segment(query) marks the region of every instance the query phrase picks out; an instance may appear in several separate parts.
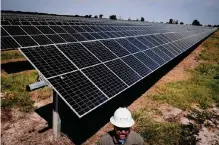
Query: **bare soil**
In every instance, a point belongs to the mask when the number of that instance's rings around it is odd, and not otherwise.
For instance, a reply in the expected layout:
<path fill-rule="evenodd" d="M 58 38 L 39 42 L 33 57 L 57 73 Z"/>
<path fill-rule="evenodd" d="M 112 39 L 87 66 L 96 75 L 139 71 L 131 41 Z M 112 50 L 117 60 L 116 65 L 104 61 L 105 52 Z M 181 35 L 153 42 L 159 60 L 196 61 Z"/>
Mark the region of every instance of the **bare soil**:
<path fill-rule="evenodd" d="M 2 121 L 1 126 L 2 130 L 1 135 L 1 141 L 2 145 L 20 145 L 39 144 L 48 145 L 52 144 L 61 145 L 71 145 L 73 144 L 69 138 L 63 134 L 61 136 L 59 139 L 55 139 L 53 134 L 53 130 L 49 129 L 41 133 L 39 131 L 43 129 L 48 126 L 45 120 L 42 119 L 37 113 L 33 112 L 29 113 L 24 113 L 17 110 L 19 109 L 13 109 L 9 110 L 2 110 L 1 113 Z M 167 104 L 161 104 L 148 98 L 147 95 L 156 93 L 158 86 L 171 82 L 175 81 L 188 79 L 190 77 L 186 70 L 190 69 L 195 68 L 199 62 L 197 58 L 198 54 L 202 51 L 202 47 L 198 47 L 198 48 L 182 61 L 172 70 L 164 76 L 152 87 L 140 97 L 129 106 L 130 111 L 135 111 L 140 109 L 144 109 L 145 105 L 141 104 L 147 104 L 147 109 L 149 113 L 154 118 L 158 121 L 165 121 L 164 115 L 171 112 L 176 113 L 173 107 Z M 109 123 L 104 126 L 84 143 L 85 145 L 87 144 L 91 145 L 96 143 L 102 135 L 109 131 L 113 129 L 113 126 Z M 51 99 L 43 99 L 43 101 L 38 100 L 35 104 L 36 107 L 44 106 L 52 101 Z M 215 134 L 209 136 L 204 135 L 206 133 L 202 132 L 205 137 L 204 143 L 208 143 Z M 162 110 L 161 114 L 152 112 L 156 108 Z M 37 99 L 36 94 L 32 94 L 35 101 Z M 178 111 L 181 115 L 184 112 Z"/>

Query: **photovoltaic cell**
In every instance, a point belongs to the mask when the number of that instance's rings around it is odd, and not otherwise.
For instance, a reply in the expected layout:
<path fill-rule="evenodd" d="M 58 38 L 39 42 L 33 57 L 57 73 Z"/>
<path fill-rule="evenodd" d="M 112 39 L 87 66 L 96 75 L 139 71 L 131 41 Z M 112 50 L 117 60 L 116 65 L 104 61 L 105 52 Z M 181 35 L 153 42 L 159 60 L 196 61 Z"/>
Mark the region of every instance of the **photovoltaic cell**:
<path fill-rule="evenodd" d="M 58 34 L 67 42 L 77 42 L 77 41 L 74 37 L 69 34 Z"/>
<path fill-rule="evenodd" d="M 135 83 L 136 82 L 142 78 L 134 71 L 123 62 L 119 59 L 116 59 L 116 60 L 108 62 L 106 64 L 113 72 L 123 80 L 126 84 L 131 85 Z"/>
<path fill-rule="evenodd" d="M 141 62 L 132 55 L 130 55 L 121 59 L 126 63 L 132 68 L 140 75 L 143 77 L 147 76 L 151 71 L 148 67 L 147 67 Z"/>
<path fill-rule="evenodd" d="M 1 47 L 2 51 L 4 49 L 9 49 L 18 48 L 19 46 L 16 41 L 13 41 L 15 40 L 11 37 L 1 37 Z"/>
<path fill-rule="evenodd" d="M 110 38 L 108 35 L 103 32 L 99 32 L 98 34 L 103 38 L 105 39 Z"/>
<path fill-rule="evenodd" d="M 72 28 L 73 28 L 78 32 L 87 32 L 79 26 L 72 26 Z"/>
<path fill-rule="evenodd" d="M 142 52 L 140 52 L 133 55 L 135 56 L 148 67 L 152 70 L 154 70 L 158 68 L 159 66 L 159 64 L 158 64 L 152 59 L 148 56 Z"/>
<path fill-rule="evenodd" d="M 64 31 L 60 26 L 50 26 L 51 29 L 57 33 L 66 33 L 65 29 Z"/>
<path fill-rule="evenodd" d="M 116 55 L 115 55 L 111 52 L 103 45 L 99 42 L 98 41 L 95 41 L 91 42 L 87 42 L 81 43 L 90 51 L 98 58 L 103 62 L 106 61 L 111 60 L 117 58 Z"/>
<path fill-rule="evenodd" d="M 129 41 L 137 47 L 139 48 L 137 49 L 144 50 L 148 49 L 149 48 L 144 45 L 139 41 L 135 38 L 131 37 L 127 38 L 128 42 Z"/>
<path fill-rule="evenodd" d="M 1 26 L 1 36 L 9 36 L 9 35 Z"/>
<path fill-rule="evenodd" d="M 148 49 L 154 47 L 156 45 L 154 45 L 147 39 L 145 38 L 147 37 L 143 37 L 142 36 L 138 37 L 135 37 L 146 46 L 147 46 Z"/>
<path fill-rule="evenodd" d="M 58 35 L 46 35 L 47 37 L 55 43 L 64 43 L 67 42 Z"/>
<path fill-rule="evenodd" d="M 161 45 L 150 36 L 145 36 L 144 38 L 146 39 L 155 46 L 158 46 Z"/>
<path fill-rule="evenodd" d="M 28 35 L 18 26 L 3 26 L 3 27 L 9 34 L 13 36 L 20 35 Z"/>
<path fill-rule="evenodd" d="M 102 37 L 97 33 L 89 33 L 96 39 L 103 39 L 103 37 Z"/>
<path fill-rule="evenodd" d="M 54 44 L 53 43 L 53 42 L 44 35 L 35 35 L 31 37 L 40 45 Z"/>
<path fill-rule="evenodd" d="M 74 64 L 80 68 L 86 67 L 89 66 L 100 63 L 100 61 L 93 56 L 87 49 L 86 51 L 86 48 L 79 43 L 71 43 L 73 44 L 68 44 L 58 45 L 58 47 L 63 53 L 64 51 L 64 53 Z"/>
<path fill-rule="evenodd" d="M 70 34 L 79 41 L 84 41 L 88 40 L 79 33 L 74 33 L 76 34 Z"/>
<path fill-rule="evenodd" d="M 61 26 L 64 30 L 71 34 L 77 33 L 72 27 L 68 26 Z"/>
<path fill-rule="evenodd" d="M 175 55 L 166 48 L 164 46 L 160 46 L 159 49 L 161 50 L 171 58 L 174 58 Z"/>
<path fill-rule="evenodd" d="M 22 26 L 20 27 L 30 35 L 33 35 L 42 34 L 36 27 L 32 26 Z"/>
<path fill-rule="evenodd" d="M 137 47 L 127 40 L 125 39 L 115 39 L 115 41 L 116 41 L 130 52 L 133 53 L 140 51 Z"/>
<path fill-rule="evenodd" d="M 120 57 L 130 54 L 130 53 L 116 42 L 117 41 L 111 40 L 103 40 L 99 41 L 101 42 L 114 53 L 118 56 Z"/>
<path fill-rule="evenodd" d="M 89 33 L 82 33 L 80 34 L 84 36 L 82 37 L 84 37 L 88 40 L 95 40 L 95 38 Z"/>
<path fill-rule="evenodd" d="M 150 58 L 151 58 L 155 61 L 160 65 L 163 65 L 165 62 L 162 58 L 150 50 L 147 50 L 143 52 L 148 56 L 150 56 Z"/>
<path fill-rule="evenodd" d="M 102 64 L 96 66 L 87 68 L 83 70 L 82 70 L 97 86 L 110 98 L 122 91 L 127 87 L 119 78 L 110 71 L 107 67 Z"/>
<path fill-rule="evenodd" d="M 14 38 L 22 47 L 33 46 L 39 45 L 29 36 L 14 36 Z"/>
<path fill-rule="evenodd" d="M 43 75 L 47 78 L 65 73 L 75 70 L 76 70 L 76 68 L 61 52 L 60 53 L 56 47 L 51 45 L 49 46 L 31 47 L 32 48 L 20 49 L 38 69 Z"/>
<path fill-rule="evenodd" d="M 77 113 L 81 116 L 93 109 L 108 99 L 108 98 L 103 95 L 84 75 L 78 71 L 71 73 L 53 78 L 49 79 L 50 82 L 54 87 L 64 98 Z"/>
<path fill-rule="evenodd" d="M 52 29 L 47 26 L 36 26 L 42 33 L 47 34 L 55 34 L 55 33 Z"/>
<path fill-rule="evenodd" d="M 166 61 L 169 61 L 171 58 L 161 50 L 160 51 L 160 47 L 156 47 L 156 48 L 151 49 L 154 53 L 158 55 Z"/>

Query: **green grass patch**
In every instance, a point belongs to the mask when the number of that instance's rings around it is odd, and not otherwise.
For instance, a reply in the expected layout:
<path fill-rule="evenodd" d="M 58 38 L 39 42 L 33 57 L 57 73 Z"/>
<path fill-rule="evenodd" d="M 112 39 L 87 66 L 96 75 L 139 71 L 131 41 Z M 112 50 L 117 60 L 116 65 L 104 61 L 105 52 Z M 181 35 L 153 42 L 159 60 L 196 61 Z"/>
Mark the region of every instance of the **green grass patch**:
<path fill-rule="evenodd" d="M 4 95 L 1 101 L 2 105 L 2 108 L 5 108 L 18 107 L 23 111 L 31 111 L 33 108 L 33 103 L 34 103 L 31 99 L 31 97 L 27 91 L 26 90 L 26 86 L 36 81 L 37 77 L 37 72 L 35 71 L 26 71 L 24 72 L 2 76 L 1 81 L 2 79 L 1 85 L 1 89 Z"/>
<path fill-rule="evenodd" d="M 1 54 L 1 62 L 4 63 L 12 60 L 21 59 L 25 59 L 23 55 L 17 50 L 13 50 L 9 51 L 2 51 Z"/>
<path fill-rule="evenodd" d="M 139 132 L 144 139 L 146 144 L 150 145 L 155 144 L 169 145 L 182 144 L 195 144 L 196 140 L 195 136 L 194 135 L 198 133 L 198 127 L 190 124 L 188 125 L 181 125 L 177 123 L 166 123 L 168 122 L 162 123 L 156 122 L 152 119 L 148 117 L 147 116 L 145 111 L 143 111 L 144 117 L 142 117 L 142 110 L 140 114 L 140 112 L 134 112 L 133 114 L 135 121 L 136 119 L 137 127 L 136 129 L 138 133 Z"/>

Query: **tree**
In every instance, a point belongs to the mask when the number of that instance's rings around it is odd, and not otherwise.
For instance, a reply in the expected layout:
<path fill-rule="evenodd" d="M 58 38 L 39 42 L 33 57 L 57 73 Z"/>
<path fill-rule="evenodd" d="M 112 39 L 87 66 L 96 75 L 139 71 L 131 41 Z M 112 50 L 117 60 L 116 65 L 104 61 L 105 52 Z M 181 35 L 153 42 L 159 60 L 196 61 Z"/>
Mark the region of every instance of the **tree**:
<path fill-rule="evenodd" d="M 98 18 L 97 14 L 96 16 L 95 14 L 94 18 Z"/>
<path fill-rule="evenodd" d="M 139 19 L 136 19 L 136 21 L 139 21 Z"/>
<path fill-rule="evenodd" d="M 178 24 L 178 20 L 177 21 L 176 19 L 175 24 Z"/>
<path fill-rule="evenodd" d="M 117 16 L 115 15 L 110 15 L 109 18 L 113 20 L 117 20 Z"/>
<path fill-rule="evenodd" d="M 93 15 L 89 15 L 89 18 L 93 17 L 91 16 Z"/>
<path fill-rule="evenodd" d="M 128 18 L 128 21 L 131 21 L 131 18 Z"/>
<path fill-rule="evenodd" d="M 89 18 L 89 15 L 86 15 L 83 17 L 88 18 Z"/>
<path fill-rule="evenodd" d="M 102 18 L 103 16 L 103 14 L 101 14 L 100 13 L 99 18 Z"/>
<path fill-rule="evenodd" d="M 179 23 L 182 25 L 185 23 L 181 22 Z"/>
<path fill-rule="evenodd" d="M 169 20 L 169 24 L 173 24 L 173 19 L 172 18 Z"/>
<path fill-rule="evenodd" d="M 81 17 L 79 15 L 75 15 L 75 17 Z"/>
<path fill-rule="evenodd" d="M 141 16 L 141 21 L 145 21 L 143 16 L 142 18 Z"/>
<path fill-rule="evenodd" d="M 200 22 L 198 20 L 194 20 L 192 23 L 192 25 L 201 26 Z"/>

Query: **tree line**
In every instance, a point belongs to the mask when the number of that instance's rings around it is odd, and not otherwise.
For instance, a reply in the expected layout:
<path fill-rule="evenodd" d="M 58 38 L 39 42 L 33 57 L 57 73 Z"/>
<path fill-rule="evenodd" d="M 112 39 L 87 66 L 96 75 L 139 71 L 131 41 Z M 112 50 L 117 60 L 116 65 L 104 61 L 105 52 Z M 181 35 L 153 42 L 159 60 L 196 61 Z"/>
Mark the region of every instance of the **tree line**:
<path fill-rule="evenodd" d="M 27 14 L 42 15 L 49 15 L 60 16 L 75 17 L 90 18 L 98 18 L 102 19 L 103 18 L 103 14 L 95 15 L 92 17 L 92 15 L 87 15 L 83 16 L 79 15 L 75 14 L 77 15 L 64 15 L 50 14 L 46 13 L 30 12 L 15 11 L 7 10 L 1 10 L 1 12 L 8 13 L 22 13 Z M 171 19 L 168 20 L 170 21 L 165 23 L 170 24 L 179 24 L 184 25 L 184 22 L 180 21 L 182 22 L 180 22 L 177 20 L 171 18 Z M 196 18 L 190 25 L 201 26 L 203 26 Z M 131 18 L 128 18 L 128 21 L 145 21 L 144 17 L 139 18 L 141 19 L 131 20 Z M 110 14 L 109 19 L 116 20 L 118 19 L 116 15 L 111 15 Z M 215 25 L 207 24 L 209 25 L 204 25 L 204 26 L 213 27 L 219 27 L 219 25 Z M 163 23 L 165 22 L 161 22 L 159 23 Z M 122 17 L 118 18 L 121 19 L 121 18 Z"/>

